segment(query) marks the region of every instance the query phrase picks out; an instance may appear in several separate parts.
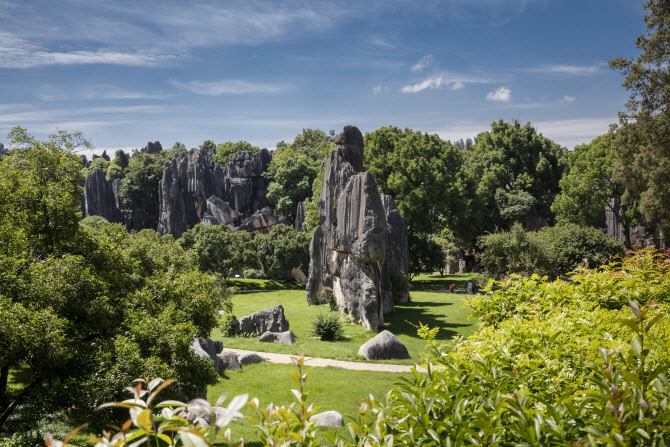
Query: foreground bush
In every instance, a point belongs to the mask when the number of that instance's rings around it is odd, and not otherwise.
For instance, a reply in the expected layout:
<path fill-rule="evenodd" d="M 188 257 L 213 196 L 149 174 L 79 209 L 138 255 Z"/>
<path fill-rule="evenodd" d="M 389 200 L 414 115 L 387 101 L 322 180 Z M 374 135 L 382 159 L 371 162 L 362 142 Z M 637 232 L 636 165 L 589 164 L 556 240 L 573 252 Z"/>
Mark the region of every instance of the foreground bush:
<path fill-rule="evenodd" d="M 338 311 L 334 313 L 320 313 L 315 316 L 311 323 L 311 331 L 312 335 L 319 337 L 321 341 L 336 341 L 340 339 L 344 336 L 344 328 Z"/>

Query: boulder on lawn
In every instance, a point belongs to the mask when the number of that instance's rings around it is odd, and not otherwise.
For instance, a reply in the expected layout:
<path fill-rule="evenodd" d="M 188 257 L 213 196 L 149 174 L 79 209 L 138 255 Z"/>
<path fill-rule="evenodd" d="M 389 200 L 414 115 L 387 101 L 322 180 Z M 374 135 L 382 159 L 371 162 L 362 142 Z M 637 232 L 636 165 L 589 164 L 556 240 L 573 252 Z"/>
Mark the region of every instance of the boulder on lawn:
<path fill-rule="evenodd" d="M 243 353 L 238 356 L 238 361 L 240 365 L 241 366 L 245 366 L 249 364 L 253 364 L 262 362 L 263 360 L 264 359 L 257 354 L 255 353 Z"/>
<path fill-rule="evenodd" d="M 388 359 L 407 359 L 411 358 L 406 347 L 404 345 L 397 337 L 387 330 L 384 330 L 376 336 L 365 343 L 361 346 L 358 352 L 358 356 L 362 356 L 369 360 Z"/>
<path fill-rule="evenodd" d="M 280 332 L 274 332 L 266 331 L 259 337 L 259 341 L 264 342 L 272 342 L 278 344 L 292 345 L 296 343 L 295 339 L 293 335 L 290 331 Z"/>
<path fill-rule="evenodd" d="M 339 412 L 335 411 L 327 411 L 312 416 L 309 420 L 311 422 L 316 421 L 315 427 L 321 427 L 319 426 L 330 427 L 340 427 L 344 426 L 343 416 Z"/>
<path fill-rule="evenodd" d="M 239 322 L 240 329 L 240 333 L 256 332 L 257 337 L 268 331 L 273 332 L 283 332 L 289 330 L 289 323 L 284 314 L 284 310 L 281 304 L 256 312 L 248 316 L 242 317 Z"/>
<path fill-rule="evenodd" d="M 218 365 L 219 369 L 217 372 L 220 374 L 227 370 L 233 370 L 233 371 L 241 369 L 237 356 L 234 352 L 230 351 L 223 351 L 217 355 L 218 361 Z"/>

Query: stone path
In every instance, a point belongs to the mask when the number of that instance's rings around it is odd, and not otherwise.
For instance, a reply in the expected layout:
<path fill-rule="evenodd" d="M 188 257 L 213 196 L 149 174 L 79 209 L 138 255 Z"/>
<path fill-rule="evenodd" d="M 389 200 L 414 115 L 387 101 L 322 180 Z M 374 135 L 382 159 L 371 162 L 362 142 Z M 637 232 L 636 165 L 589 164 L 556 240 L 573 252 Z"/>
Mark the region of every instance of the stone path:
<path fill-rule="evenodd" d="M 325 367 L 329 366 L 352 370 L 390 372 L 411 372 L 412 365 L 379 364 L 377 363 L 369 363 L 345 361 L 321 358 L 310 357 L 306 357 L 305 364 L 309 366 Z M 238 355 L 242 354 L 255 353 L 265 360 L 274 363 L 292 364 L 290 356 L 299 357 L 294 355 L 243 350 L 238 349 L 226 348 L 223 350 L 231 351 Z M 419 371 L 423 371 L 422 367 Z"/>

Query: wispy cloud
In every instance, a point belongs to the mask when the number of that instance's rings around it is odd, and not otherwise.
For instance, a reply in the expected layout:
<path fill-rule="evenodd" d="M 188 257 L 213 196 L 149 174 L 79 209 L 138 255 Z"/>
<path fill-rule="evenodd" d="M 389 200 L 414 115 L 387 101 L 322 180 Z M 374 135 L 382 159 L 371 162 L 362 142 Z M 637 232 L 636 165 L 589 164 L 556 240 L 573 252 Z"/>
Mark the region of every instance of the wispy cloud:
<path fill-rule="evenodd" d="M 539 67 L 527 69 L 527 71 L 539 73 L 564 75 L 583 76 L 596 74 L 599 70 L 600 66 L 596 64 L 583 66 L 577 65 L 572 65 L 556 64 L 554 65 L 547 65 Z"/>
<path fill-rule="evenodd" d="M 509 102 L 511 99 L 511 90 L 506 87 L 500 87 L 494 91 L 487 94 L 486 99 L 492 101 Z"/>
<path fill-rule="evenodd" d="M 100 64 L 132 66 L 155 66 L 175 59 L 176 55 L 161 54 L 153 52 L 139 52 L 133 53 L 116 51 L 109 49 L 70 51 L 71 52 L 50 51 L 29 42 L 10 33 L 0 33 L 0 67 L 7 68 L 30 68 L 42 66 L 61 65 L 77 65 Z"/>
<path fill-rule="evenodd" d="M 283 85 L 251 82 L 239 80 L 229 80 L 203 81 L 197 80 L 185 82 L 171 80 L 170 83 L 176 87 L 187 91 L 196 94 L 211 96 L 230 95 L 237 95 L 257 93 L 268 94 L 275 94 L 280 93 L 286 89 Z"/>
<path fill-rule="evenodd" d="M 396 48 L 396 45 L 390 42 L 386 39 L 376 36 L 370 40 L 370 43 L 374 46 L 381 48 L 390 50 Z"/>
<path fill-rule="evenodd" d="M 448 88 L 454 90 L 459 90 L 464 88 L 464 82 L 460 80 L 449 80 L 442 77 L 432 77 L 434 78 L 429 78 L 419 83 L 406 85 L 402 87 L 400 91 L 403 93 L 417 93 L 427 89 L 444 89 Z"/>
<path fill-rule="evenodd" d="M 428 67 L 434 64 L 434 59 L 432 55 L 430 54 L 426 54 L 414 65 L 409 69 L 413 72 L 419 72 Z"/>
<path fill-rule="evenodd" d="M 598 136 L 608 132 L 610 124 L 619 122 L 616 116 L 602 118 L 590 118 L 561 120 L 537 121 L 532 123 L 538 132 L 549 138 L 570 149 L 579 144 L 586 143 Z"/>
<path fill-rule="evenodd" d="M 571 103 L 577 100 L 576 99 L 576 98 L 572 96 L 566 95 L 560 100 L 560 103 L 564 104 L 567 103 Z"/>
<path fill-rule="evenodd" d="M 376 85 L 372 90 L 373 95 L 378 95 L 382 92 L 383 88 L 383 86 L 381 85 Z"/>

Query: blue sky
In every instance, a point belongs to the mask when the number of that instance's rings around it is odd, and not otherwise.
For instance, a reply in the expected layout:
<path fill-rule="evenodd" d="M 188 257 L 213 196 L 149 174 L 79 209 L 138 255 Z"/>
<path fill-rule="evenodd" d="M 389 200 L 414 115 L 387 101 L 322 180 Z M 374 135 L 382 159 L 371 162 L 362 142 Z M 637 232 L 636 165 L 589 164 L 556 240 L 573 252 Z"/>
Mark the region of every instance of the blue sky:
<path fill-rule="evenodd" d="M 618 56 L 637 56 L 633 40 L 644 30 L 642 0 L 590 0 L 300 1 L 214 1 L 210 2 L 61 0 L 25 1 L 0 0 L 0 142 L 5 142 L 10 128 L 19 124 L 41 139 L 57 130 L 82 130 L 98 149 L 136 148 L 159 139 L 165 148 L 179 141 L 193 148 L 207 138 L 219 142 L 244 140 L 272 149 L 279 140 L 291 141 L 303 128 L 340 129 L 347 124 L 357 125 L 364 133 L 389 124 L 437 134 L 450 140 L 475 136 L 497 119 L 529 121 L 542 133 L 570 149 L 605 132 L 627 100 L 620 73 L 610 70 L 606 62 Z"/>

